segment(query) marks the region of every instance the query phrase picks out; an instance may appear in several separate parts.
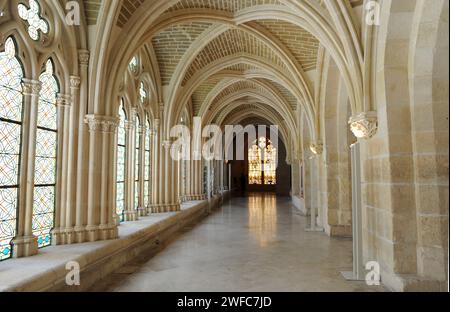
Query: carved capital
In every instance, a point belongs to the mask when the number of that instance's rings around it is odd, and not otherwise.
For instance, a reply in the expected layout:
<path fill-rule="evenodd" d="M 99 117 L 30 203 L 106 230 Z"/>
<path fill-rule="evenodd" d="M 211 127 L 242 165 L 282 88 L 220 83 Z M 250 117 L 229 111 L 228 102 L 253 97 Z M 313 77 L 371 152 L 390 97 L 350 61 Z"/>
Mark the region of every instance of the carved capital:
<path fill-rule="evenodd" d="M 72 103 L 72 100 L 70 95 L 64 94 L 58 94 L 57 96 L 56 103 L 58 107 L 70 107 Z"/>
<path fill-rule="evenodd" d="M 125 121 L 124 123 L 124 127 L 127 131 L 131 131 L 134 130 L 135 127 L 135 123 L 131 121 Z"/>
<path fill-rule="evenodd" d="M 358 138 L 365 139 L 369 139 L 373 137 L 377 133 L 378 127 L 378 120 L 376 112 L 372 111 L 373 112 L 364 112 L 350 118 L 349 122 L 350 128 L 353 134 Z"/>
<path fill-rule="evenodd" d="M 87 115 L 85 118 L 85 123 L 88 124 L 90 133 L 91 132 L 114 133 L 117 128 L 120 120 L 116 117 L 97 115 Z"/>
<path fill-rule="evenodd" d="M 323 143 L 319 141 L 315 142 L 311 142 L 310 145 L 310 149 L 313 154 L 317 155 L 321 155 L 323 152 Z"/>
<path fill-rule="evenodd" d="M 290 157 L 286 157 L 286 161 L 285 159 L 287 165 L 290 165 L 288 166 L 292 165 L 292 161 Z"/>
<path fill-rule="evenodd" d="M 78 50 L 78 57 L 80 65 L 87 66 L 89 63 L 90 56 L 90 52 L 87 50 Z"/>
<path fill-rule="evenodd" d="M 77 76 L 70 76 L 70 84 L 71 88 L 78 89 L 79 89 L 81 82 L 81 78 Z"/>
<path fill-rule="evenodd" d="M 147 129 L 145 125 L 140 125 L 137 130 L 138 130 L 138 133 L 141 134 L 145 134 L 147 130 Z"/>
<path fill-rule="evenodd" d="M 40 81 L 33 80 L 24 78 L 22 81 L 23 94 L 27 96 L 38 96 L 40 92 L 41 88 L 41 84 L 42 85 Z"/>
<path fill-rule="evenodd" d="M 166 149 L 170 149 L 172 145 L 172 142 L 169 140 L 164 141 L 162 142 L 162 146 Z"/>

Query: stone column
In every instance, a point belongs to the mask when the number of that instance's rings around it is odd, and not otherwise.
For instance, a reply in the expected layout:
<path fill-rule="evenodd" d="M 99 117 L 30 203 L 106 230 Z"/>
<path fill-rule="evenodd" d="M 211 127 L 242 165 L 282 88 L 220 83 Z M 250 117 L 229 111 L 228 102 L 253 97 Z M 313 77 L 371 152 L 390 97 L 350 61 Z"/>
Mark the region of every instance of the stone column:
<path fill-rule="evenodd" d="M 132 109 L 129 120 L 125 122 L 126 138 L 126 163 L 125 170 L 126 174 L 125 185 L 125 200 L 124 221 L 136 221 L 138 218 L 138 212 L 135 208 L 135 145 L 136 141 L 135 136 L 135 125 L 136 111 Z"/>
<path fill-rule="evenodd" d="M 228 165 L 228 190 L 231 191 L 232 191 L 232 190 L 234 186 L 233 187 L 232 174 L 232 165 L 230 162 Z"/>
<path fill-rule="evenodd" d="M 17 258 L 31 256 L 37 254 L 38 248 L 37 237 L 33 236 L 32 224 L 34 197 L 35 152 L 36 144 L 36 133 L 38 109 L 39 93 L 41 89 L 41 83 L 35 80 L 23 79 L 22 85 L 24 98 L 23 109 L 22 143 L 21 160 L 21 169 L 19 179 L 20 186 L 19 193 L 18 219 L 16 235 L 12 242 L 13 248 L 13 257 Z"/>
<path fill-rule="evenodd" d="M 115 133 L 119 121 L 117 117 L 94 115 L 87 115 L 85 121 L 89 127 L 89 160 L 88 164 L 89 172 L 87 221 L 86 230 L 86 240 L 91 242 L 98 240 L 115 239 L 118 235 L 117 225 L 114 221 L 114 216 L 113 205 L 111 205 L 114 183 L 112 183 L 113 177 L 110 168 L 114 168 L 114 143 Z"/>
<path fill-rule="evenodd" d="M 159 166 L 162 174 L 159 177 L 159 182 L 160 184 L 158 200 L 153 206 L 153 212 L 158 213 L 177 211 L 181 210 L 180 204 L 178 184 L 179 176 L 179 169 L 177 160 L 172 159 L 171 152 L 172 142 L 168 140 L 162 141 L 160 162 Z"/>
<path fill-rule="evenodd" d="M 317 224 L 318 209 L 319 189 L 319 166 L 320 156 L 323 151 L 323 147 L 322 143 L 318 142 L 310 144 L 310 149 L 314 155 L 309 158 L 310 166 L 310 179 L 311 179 L 309 192 L 310 196 L 310 209 L 311 221 L 310 228 L 306 231 L 315 231 L 322 232 L 323 228 L 319 227 Z"/>
<path fill-rule="evenodd" d="M 153 206 L 157 203 L 158 189 L 157 190 L 158 184 L 158 143 L 157 145 L 158 137 L 158 128 L 159 120 L 155 120 L 151 130 L 150 129 L 150 134 L 151 144 L 150 142 L 151 150 L 151 161 L 150 159 L 151 167 L 150 185 L 151 189 L 150 194 L 151 194 L 150 198 L 149 207 L 147 207 L 147 213 L 150 214 L 153 210 Z"/>
<path fill-rule="evenodd" d="M 139 159 L 139 195 L 138 212 L 138 216 L 147 216 L 147 210 L 144 206 L 144 185 L 145 163 L 145 149 L 146 131 L 148 131 L 145 126 L 146 125 L 142 125 L 136 130 L 139 137 L 140 142 Z"/>
<path fill-rule="evenodd" d="M 76 231 L 75 233 L 76 217 L 76 189 L 77 177 L 76 175 L 78 164 L 77 158 L 79 146 L 76 145 L 77 140 L 80 135 L 78 127 L 79 121 L 79 112 L 81 108 L 79 95 L 80 91 L 80 85 L 81 81 L 80 77 L 74 76 L 70 76 L 71 96 L 71 104 L 69 122 L 69 129 L 70 131 L 67 146 L 69 147 L 67 163 L 68 161 L 67 172 L 68 178 L 66 188 L 67 188 L 66 205 L 67 208 L 66 213 L 66 223 L 65 227 L 66 243 L 69 244 L 77 242 Z"/>
<path fill-rule="evenodd" d="M 70 122 L 69 123 L 70 117 L 72 100 L 70 95 L 58 94 L 57 100 L 58 118 L 58 149 L 56 188 L 55 193 L 56 199 L 54 223 L 54 227 L 52 231 L 52 244 L 55 245 L 66 244 L 66 225 L 70 223 L 70 229 L 72 219 L 70 202 L 68 206 L 67 194 L 68 196 L 67 182 L 72 177 L 68 175 L 68 160 L 69 154 L 73 146 L 69 144 Z"/>
<path fill-rule="evenodd" d="M 206 199 L 206 195 L 203 189 L 203 167 L 201 158 L 195 157 L 199 155 L 191 148 L 191 157 L 189 162 L 188 160 L 189 170 L 189 178 L 187 181 L 188 187 L 188 191 L 186 196 L 187 200 L 193 201 L 196 200 L 202 200 Z"/>
<path fill-rule="evenodd" d="M 299 162 L 298 160 L 294 160 L 291 166 L 292 183 L 291 196 L 293 197 L 298 196 L 296 197 L 300 197 L 300 167 Z"/>
<path fill-rule="evenodd" d="M 73 105 L 78 108 L 76 125 L 78 132 L 78 136 L 76 140 L 77 149 L 76 154 L 77 165 L 75 174 L 76 176 L 76 181 L 74 198 L 75 206 L 75 225 L 74 229 L 75 237 L 75 242 L 81 243 L 86 241 L 87 209 L 88 179 L 88 171 L 89 173 L 88 162 L 89 134 L 87 126 L 84 119 L 86 114 L 88 99 L 88 75 L 89 51 L 85 50 L 79 50 L 78 55 L 79 59 L 80 75 L 79 105 Z M 73 84 L 78 84 L 75 80 Z"/>
<path fill-rule="evenodd" d="M 223 161 L 219 161 L 220 169 L 220 191 L 223 192 L 225 191 L 225 173 L 225 163 Z"/>

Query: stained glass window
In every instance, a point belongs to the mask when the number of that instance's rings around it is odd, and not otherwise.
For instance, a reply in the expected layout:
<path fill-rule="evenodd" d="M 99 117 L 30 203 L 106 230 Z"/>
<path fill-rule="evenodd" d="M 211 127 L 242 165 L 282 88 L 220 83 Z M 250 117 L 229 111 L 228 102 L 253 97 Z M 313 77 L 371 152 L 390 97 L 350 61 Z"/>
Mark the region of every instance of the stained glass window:
<path fill-rule="evenodd" d="M 144 102 L 147 97 L 147 90 L 146 92 L 144 84 L 145 83 L 141 82 L 139 91 L 141 102 L 142 103 Z"/>
<path fill-rule="evenodd" d="M 134 56 L 131 60 L 129 64 L 129 68 L 134 71 L 135 70 L 137 69 L 138 65 L 138 60 L 136 56 Z"/>
<path fill-rule="evenodd" d="M 262 183 L 262 160 L 261 162 L 262 155 L 261 150 L 258 145 L 254 144 L 249 150 L 248 158 L 249 168 L 249 184 L 252 185 L 261 185 Z"/>
<path fill-rule="evenodd" d="M 136 138 L 135 161 L 135 209 L 139 208 L 140 182 L 140 120 L 138 116 L 136 118 L 135 134 L 136 134 L 135 140 Z"/>
<path fill-rule="evenodd" d="M 147 119 L 146 125 L 147 131 L 146 130 L 145 145 L 145 159 L 144 180 L 144 204 L 146 208 L 148 208 L 150 204 L 150 188 L 151 166 L 151 146 L 150 123 Z"/>
<path fill-rule="evenodd" d="M 119 110 L 119 117 L 120 119 L 118 129 L 117 154 L 117 161 L 116 200 L 116 213 L 119 215 L 121 223 L 124 219 L 125 201 L 125 176 L 126 142 L 126 132 L 125 127 L 126 115 L 125 113 L 123 99 L 121 99 Z"/>
<path fill-rule="evenodd" d="M 10 258 L 12 254 L 10 243 L 16 234 L 16 227 L 18 199 L 18 180 L 20 164 L 20 155 L 23 99 L 21 82 L 23 78 L 23 70 L 19 60 L 16 56 L 16 49 L 15 44 L 12 38 L 8 38 L 5 43 L 5 51 L 0 53 L 0 261 Z"/>
<path fill-rule="evenodd" d="M 267 140 L 267 144 L 264 150 L 263 172 L 264 178 L 264 184 L 267 185 L 276 185 L 277 181 L 276 179 L 277 157 L 277 149 L 273 146 L 269 140 Z"/>
<path fill-rule="evenodd" d="M 39 31 L 48 35 L 49 29 L 48 23 L 41 17 L 41 9 L 39 3 L 35 0 L 29 0 L 29 8 L 22 4 L 18 4 L 18 12 L 20 17 L 28 23 L 28 32 L 31 38 L 36 41 L 40 39 Z"/>
<path fill-rule="evenodd" d="M 277 153 L 277 149 L 273 146 L 272 142 L 264 137 L 261 137 L 259 140 L 255 141 L 251 147 L 248 152 L 249 184 L 252 185 L 276 185 L 276 172 L 278 157 Z"/>
<path fill-rule="evenodd" d="M 38 239 L 38 247 L 41 248 L 51 244 L 51 236 L 50 232 L 54 224 L 55 198 L 56 178 L 57 148 L 57 108 L 56 101 L 59 90 L 58 83 L 54 75 L 53 63 L 49 59 L 46 64 L 46 69 L 41 75 L 39 79 L 42 85 L 39 96 L 37 126 L 36 140 L 35 173 L 34 202 L 32 223 L 33 233 Z"/>

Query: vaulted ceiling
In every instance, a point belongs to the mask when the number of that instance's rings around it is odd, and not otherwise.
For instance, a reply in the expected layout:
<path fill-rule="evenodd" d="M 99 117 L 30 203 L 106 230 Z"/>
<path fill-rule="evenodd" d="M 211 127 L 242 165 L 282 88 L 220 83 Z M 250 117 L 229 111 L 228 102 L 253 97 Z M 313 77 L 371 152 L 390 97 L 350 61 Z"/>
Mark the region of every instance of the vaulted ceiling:
<path fill-rule="evenodd" d="M 189 92 L 188 103 L 192 103 L 191 110 L 195 115 L 213 110 L 214 104 L 219 103 L 228 96 L 237 100 L 248 99 L 248 91 L 263 95 L 267 100 L 284 102 L 293 112 L 303 100 L 299 95 L 303 92 L 313 93 L 311 79 L 304 73 L 316 70 L 318 53 L 320 46 L 319 41 L 310 33 L 297 25 L 282 20 L 265 18 L 236 25 L 227 24 L 213 18 L 196 18 L 197 14 L 229 14 L 225 16 L 237 16 L 243 12 L 250 12 L 264 6 L 273 8 L 278 7 L 286 8 L 283 0 L 180 0 L 170 7 L 160 16 L 158 22 L 161 26 L 149 28 L 150 35 L 146 45 L 153 51 L 161 85 L 168 90 L 167 94 Z M 158 0 L 123 0 L 116 22 L 117 27 L 124 28 L 137 23 L 133 16 L 138 15 L 140 9 Z M 84 0 L 85 8 L 88 24 L 95 24 L 102 0 Z M 183 13 L 188 17 L 179 20 L 172 18 Z M 237 60 L 229 63 L 230 58 Z M 190 12 L 196 12 L 190 18 Z"/>

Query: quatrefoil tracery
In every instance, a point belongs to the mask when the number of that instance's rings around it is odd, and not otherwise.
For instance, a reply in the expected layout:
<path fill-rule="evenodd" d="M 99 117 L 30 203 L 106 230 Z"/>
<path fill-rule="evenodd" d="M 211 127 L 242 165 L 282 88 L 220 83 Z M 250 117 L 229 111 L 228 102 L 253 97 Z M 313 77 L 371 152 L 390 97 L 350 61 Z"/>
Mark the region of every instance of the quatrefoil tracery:
<path fill-rule="evenodd" d="M 29 4 L 30 8 L 28 8 L 23 4 L 19 4 L 18 7 L 19 16 L 28 23 L 28 32 L 31 38 L 36 41 L 40 39 L 39 31 L 48 35 L 49 29 L 48 23 L 40 16 L 41 10 L 39 3 L 35 0 L 29 0 Z"/>

